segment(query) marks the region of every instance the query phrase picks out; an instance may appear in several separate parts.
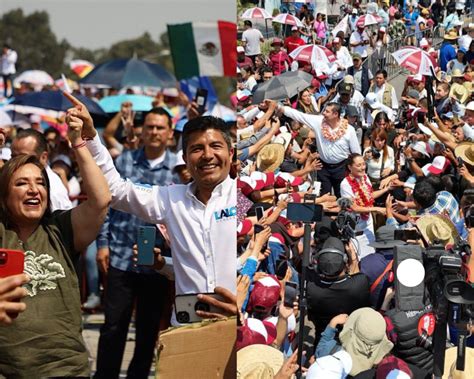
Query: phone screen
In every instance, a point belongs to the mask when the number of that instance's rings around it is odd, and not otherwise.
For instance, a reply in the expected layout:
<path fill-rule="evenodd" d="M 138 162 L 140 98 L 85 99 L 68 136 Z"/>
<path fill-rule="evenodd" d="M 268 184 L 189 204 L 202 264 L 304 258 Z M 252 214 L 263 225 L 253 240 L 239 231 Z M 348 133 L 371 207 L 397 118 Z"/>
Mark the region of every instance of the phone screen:
<path fill-rule="evenodd" d="M 258 221 L 261 220 L 264 216 L 264 211 L 263 207 L 256 207 L 256 216 Z"/>
<path fill-rule="evenodd" d="M 287 209 L 287 217 L 290 221 L 299 222 L 314 222 L 321 221 L 323 213 L 323 209 L 321 205 L 309 203 L 289 203 Z"/>
<path fill-rule="evenodd" d="M 285 289 L 284 306 L 287 307 L 293 308 L 293 304 L 296 300 L 297 296 L 297 284 L 293 282 L 286 282 L 285 285 Z"/>

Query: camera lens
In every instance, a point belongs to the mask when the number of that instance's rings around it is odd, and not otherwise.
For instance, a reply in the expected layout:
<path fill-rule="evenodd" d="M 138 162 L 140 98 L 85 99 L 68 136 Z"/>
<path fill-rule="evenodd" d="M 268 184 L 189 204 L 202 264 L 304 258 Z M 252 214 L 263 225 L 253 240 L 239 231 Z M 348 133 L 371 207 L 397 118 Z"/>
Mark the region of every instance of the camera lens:
<path fill-rule="evenodd" d="M 419 335 L 416 341 L 416 345 L 425 349 L 432 351 L 433 344 L 432 337 L 428 335 L 426 331 L 424 330 L 423 330 L 421 335 Z"/>
<path fill-rule="evenodd" d="M 208 304 L 201 302 L 197 302 L 195 305 L 195 311 L 200 311 L 209 312 L 210 310 L 210 306 Z"/>
<path fill-rule="evenodd" d="M 176 317 L 178 322 L 181 323 L 188 323 L 190 321 L 190 317 L 188 312 L 182 311 L 180 312 L 178 312 Z"/>

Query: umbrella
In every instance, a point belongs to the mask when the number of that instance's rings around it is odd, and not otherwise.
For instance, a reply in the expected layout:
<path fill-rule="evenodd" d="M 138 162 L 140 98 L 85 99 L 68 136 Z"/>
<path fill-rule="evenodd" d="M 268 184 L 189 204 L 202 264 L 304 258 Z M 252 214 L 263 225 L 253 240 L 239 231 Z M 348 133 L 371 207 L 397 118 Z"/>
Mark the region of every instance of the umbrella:
<path fill-rule="evenodd" d="M 360 16 L 356 24 L 356 26 L 367 26 L 381 23 L 383 20 L 380 16 L 373 14 L 368 14 Z"/>
<path fill-rule="evenodd" d="M 404 47 L 392 53 L 392 55 L 399 65 L 409 70 L 413 74 L 419 74 L 423 75 L 432 76 L 434 71 L 437 66 L 436 62 L 430 54 L 423 50 L 415 47 Z"/>
<path fill-rule="evenodd" d="M 258 86 L 253 96 L 253 103 L 256 104 L 261 102 L 266 99 L 281 100 L 293 97 L 306 88 L 310 86 L 313 78 L 311 74 L 299 70 L 297 71 L 286 72 L 263 83 Z"/>
<path fill-rule="evenodd" d="M 277 16 L 273 17 L 272 21 L 275 22 L 283 24 L 295 26 L 299 27 L 303 27 L 304 26 L 302 22 L 296 17 L 290 14 L 286 13 L 281 13 L 283 14 L 278 14 Z"/>
<path fill-rule="evenodd" d="M 315 45 L 309 44 L 307 45 L 303 45 L 298 47 L 290 53 L 290 57 L 295 60 L 307 62 L 310 62 L 314 67 L 323 65 L 328 66 L 335 62 L 337 58 L 332 51 L 325 47 L 320 45 Z"/>
<path fill-rule="evenodd" d="M 84 77 L 92 71 L 95 66 L 91 62 L 84 60 L 76 59 L 78 60 L 72 60 L 69 65 L 70 69 L 76 74 L 77 74 L 79 78 L 83 78 Z"/>
<path fill-rule="evenodd" d="M 48 110 L 61 111 L 66 111 L 74 105 L 66 98 L 61 91 L 42 91 L 40 92 L 35 92 L 29 93 L 16 97 L 14 101 L 9 105 L 15 105 L 26 106 Z M 91 114 L 103 116 L 107 116 L 98 104 L 92 100 L 80 94 L 74 94 L 87 108 Z"/>
<path fill-rule="evenodd" d="M 153 97 L 140 95 L 129 95 L 126 94 L 122 95 L 118 95 L 105 97 L 99 101 L 99 104 L 105 112 L 110 113 L 115 113 L 120 111 L 122 102 L 128 101 L 132 103 L 134 111 L 149 111 L 152 107 Z"/>
<path fill-rule="evenodd" d="M 257 7 L 256 7 L 245 10 L 241 17 L 243 19 L 272 19 L 272 15 L 269 14 L 265 9 Z"/>
<path fill-rule="evenodd" d="M 5 126 L 12 125 L 12 120 L 11 118 L 4 110 L 0 109 L 0 128 L 4 127 Z"/>
<path fill-rule="evenodd" d="M 22 73 L 14 79 L 14 86 L 19 86 L 23 83 L 28 83 L 34 86 L 39 86 L 54 85 L 54 80 L 50 75 L 44 71 L 38 70 L 27 70 Z"/>
<path fill-rule="evenodd" d="M 97 66 L 86 76 L 80 80 L 80 84 L 91 85 L 105 85 L 119 89 L 127 86 L 154 87 L 167 88 L 176 87 L 176 78 L 161 66 L 157 64 L 150 63 L 146 61 L 133 58 L 131 59 L 119 59 L 108 61 Z"/>

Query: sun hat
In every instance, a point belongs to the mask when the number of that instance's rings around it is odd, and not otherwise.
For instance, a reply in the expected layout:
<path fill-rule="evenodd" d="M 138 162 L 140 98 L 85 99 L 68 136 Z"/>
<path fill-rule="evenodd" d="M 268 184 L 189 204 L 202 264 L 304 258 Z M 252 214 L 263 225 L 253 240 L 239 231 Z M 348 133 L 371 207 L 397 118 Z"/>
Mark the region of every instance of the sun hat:
<path fill-rule="evenodd" d="M 413 379 L 414 377 L 413 373 L 409 367 L 406 362 L 399 358 L 392 355 L 389 355 L 382 360 L 379 364 L 376 371 L 376 379 Z"/>
<path fill-rule="evenodd" d="M 470 165 L 474 165 L 474 143 L 472 142 L 461 142 L 461 143 L 457 145 L 454 152 L 456 157 L 456 158 L 461 157 L 465 163 L 466 163 Z"/>
<path fill-rule="evenodd" d="M 375 241 L 367 245 L 376 249 L 389 249 L 401 245 L 405 245 L 407 242 L 400 240 L 395 240 L 394 235 L 396 228 L 390 225 L 383 225 L 376 230 L 375 235 Z"/>
<path fill-rule="evenodd" d="M 454 83 L 451 88 L 449 96 L 454 97 L 462 104 L 466 102 L 466 101 L 469 96 L 469 92 L 466 87 L 465 88 L 463 84 Z"/>
<path fill-rule="evenodd" d="M 273 379 L 275 374 L 273 369 L 265 362 L 253 362 L 245 366 L 242 372 L 237 371 L 237 378 L 242 379 Z"/>
<path fill-rule="evenodd" d="M 365 307 L 356 310 L 350 314 L 339 336 L 342 346 L 350 355 L 353 363 L 350 375 L 354 376 L 363 371 L 370 369 L 381 361 L 393 348 L 393 343 L 389 341 L 386 335 L 386 323 L 382 315 L 371 308 Z"/>
<path fill-rule="evenodd" d="M 282 132 L 273 138 L 272 144 L 273 143 L 279 143 L 283 145 L 284 145 L 285 150 L 285 152 L 288 147 L 292 139 L 292 134 L 288 132 Z"/>
<path fill-rule="evenodd" d="M 463 85 L 467 90 L 470 93 L 474 92 L 474 83 L 471 81 L 465 81 L 463 84 Z"/>
<path fill-rule="evenodd" d="M 436 156 L 431 164 L 428 165 L 427 170 L 430 173 L 434 175 L 438 175 L 442 173 L 450 166 L 450 162 L 443 156 Z"/>
<path fill-rule="evenodd" d="M 437 240 L 441 242 L 445 246 L 448 244 L 455 244 L 459 239 L 459 234 L 456 228 L 452 222 L 449 218 L 443 215 L 435 215 L 429 214 L 421 217 L 416 221 L 416 225 L 418 229 L 427 243 L 432 244 Z"/>
<path fill-rule="evenodd" d="M 257 344 L 271 345 L 276 338 L 277 334 L 276 326 L 270 322 L 265 320 L 263 321 L 256 318 L 249 318 L 245 320 L 242 326 L 237 329 L 237 334 L 236 347 L 238 350 L 250 345 Z"/>
<path fill-rule="evenodd" d="M 452 29 L 447 32 L 449 33 L 444 34 L 443 38 L 447 40 L 457 40 L 458 38 L 458 33 L 456 32 L 457 31 Z"/>
<path fill-rule="evenodd" d="M 257 159 L 256 161 L 257 165 L 257 169 L 262 172 L 273 172 L 280 166 L 284 159 L 285 152 L 285 148 L 283 144 L 279 143 L 272 143 L 266 145 L 261 149 L 257 155 Z"/>
<path fill-rule="evenodd" d="M 317 358 L 316 360 L 309 368 L 306 375 L 306 379 L 343 379 L 347 377 L 352 368 L 352 360 L 350 355 L 344 350 L 341 350 L 333 354 Z"/>
<path fill-rule="evenodd" d="M 464 73 L 458 68 L 454 68 L 456 69 L 452 70 L 451 75 L 452 78 L 455 78 L 460 77 L 458 78 L 464 77 Z"/>
<path fill-rule="evenodd" d="M 279 371 L 284 362 L 284 356 L 282 352 L 275 348 L 262 344 L 254 344 L 241 349 L 237 351 L 237 378 L 248 378 L 247 374 L 249 371 L 249 367 L 255 367 L 256 362 L 257 363 L 265 362 L 273 371 L 273 375 L 271 378 Z"/>
<path fill-rule="evenodd" d="M 261 313 L 268 313 L 277 303 L 280 297 L 280 292 L 281 288 L 280 283 L 277 278 L 273 275 L 269 275 L 259 280 L 255 283 L 253 288 L 250 294 L 248 303 L 247 310 L 252 311 L 261 311 Z"/>
<path fill-rule="evenodd" d="M 446 350 L 445 355 L 444 370 L 443 379 L 469 379 L 474 378 L 474 365 L 471 363 L 474 362 L 474 348 L 466 347 L 465 354 L 465 360 L 466 364 L 463 372 L 456 370 L 457 348 L 455 347 L 451 347 Z"/>
<path fill-rule="evenodd" d="M 443 82 L 450 83 L 452 78 L 450 77 L 452 76 L 443 71 L 439 71 L 436 75 L 437 80 L 441 82 Z"/>

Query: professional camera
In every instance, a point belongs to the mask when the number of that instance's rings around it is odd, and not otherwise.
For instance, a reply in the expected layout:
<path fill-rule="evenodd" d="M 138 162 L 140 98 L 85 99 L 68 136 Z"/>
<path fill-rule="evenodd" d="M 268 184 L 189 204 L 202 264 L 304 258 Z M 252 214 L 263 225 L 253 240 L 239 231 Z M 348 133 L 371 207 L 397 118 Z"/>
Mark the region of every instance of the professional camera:
<path fill-rule="evenodd" d="M 380 158 L 381 154 L 381 152 L 374 147 L 371 147 L 371 151 L 373 158 L 377 160 L 378 159 Z"/>
<path fill-rule="evenodd" d="M 356 234 L 355 231 L 357 223 L 359 219 L 359 215 L 349 210 L 352 205 L 352 200 L 347 198 L 341 198 L 336 201 L 340 208 L 340 210 L 336 218 L 336 225 L 339 233 L 340 233 L 342 242 L 348 242 L 350 239 L 355 238 Z"/>

